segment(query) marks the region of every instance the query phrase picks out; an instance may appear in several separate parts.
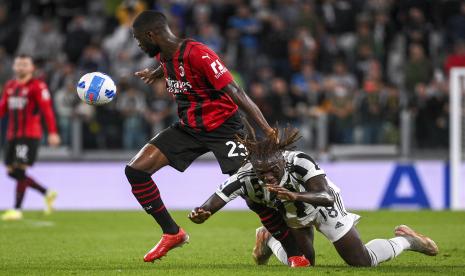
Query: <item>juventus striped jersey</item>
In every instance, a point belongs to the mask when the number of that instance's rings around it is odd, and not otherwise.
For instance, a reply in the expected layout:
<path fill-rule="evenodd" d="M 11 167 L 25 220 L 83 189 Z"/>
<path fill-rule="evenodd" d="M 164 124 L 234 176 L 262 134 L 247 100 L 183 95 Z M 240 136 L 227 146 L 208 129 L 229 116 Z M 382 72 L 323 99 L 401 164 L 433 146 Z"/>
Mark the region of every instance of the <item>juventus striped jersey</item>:
<path fill-rule="evenodd" d="M 294 227 L 304 227 L 314 220 L 317 213 L 321 207 L 314 207 L 313 205 L 299 201 L 287 201 L 278 199 L 265 188 L 264 184 L 256 175 L 250 162 L 248 162 L 238 170 L 238 172 L 225 181 L 215 193 L 227 203 L 239 196 L 246 198 L 263 205 L 276 209 L 285 214 L 285 218 L 288 225 Z M 283 154 L 286 162 L 285 171 L 279 185 L 291 191 L 298 192 L 305 192 L 306 190 L 302 184 L 311 178 L 320 175 L 325 175 L 325 173 L 309 155 L 299 151 L 285 151 Z M 339 188 L 332 183 L 328 178 L 327 180 L 331 191 L 338 199 Z"/>
<path fill-rule="evenodd" d="M 8 122 L 7 139 L 10 140 L 17 138 L 29 138 L 40 139 L 42 135 L 41 114 L 44 117 L 49 133 L 56 133 L 57 131 L 50 94 L 47 85 L 42 81 L 34 78 L 23 84 L 15 80 L 11 80 L 6 83 L 1 95 L 0 106 L 0 119 L 8 112 Z"/>
<path fill-rule="evenodd" d="M 166 80 L 167 91 L 173 94 L 178 106 L 178 116 L 182 125 L 189 127 L 195 130 L 211 131 L 217 128 L 237 111 L 238 107 L 228 95 L 220 90 L 233 81 L 233 77 L 216 54 L 213 51 L 203 44 L 187 38 L 170 58 L 162 57 L 158 57 L 163 67 Z"/>

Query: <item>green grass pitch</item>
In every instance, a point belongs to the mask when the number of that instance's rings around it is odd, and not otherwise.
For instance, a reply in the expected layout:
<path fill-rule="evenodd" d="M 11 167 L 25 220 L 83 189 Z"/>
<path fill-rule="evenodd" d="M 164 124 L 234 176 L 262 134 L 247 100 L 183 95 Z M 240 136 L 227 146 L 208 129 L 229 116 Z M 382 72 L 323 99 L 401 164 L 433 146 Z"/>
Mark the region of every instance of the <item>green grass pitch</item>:
<path fill-rule="evenodd" d="M 327 275 L 331 274 L 372 275 L 376 274 L 409 275 L 415 274 L 424 275 L 465 275 L 465 212 L 432 212 L 428 211 L 396 212 L 390 211 L 368 212 L 357 212 L 363 216 L 358 228 L 364 242 L 379 237 L 392 237 L 394 226 L 404 223 L 432 237 L 440 247 L 440 254 L 434 258 L 411 252 L 406 252 L 394 260 L 383 264 L 375 268 L 352 268 L 345 265 L 329 242 L 321 234 L 316 233 L 315 245 L 317 262 L 317 267 L 300 269 L 292 269 L 280 264 L 273 256 L 267 266 L 255 266 L 251 258 L 255 229 L 260 224 L 254 214 L 247 212 L 220 212 L 202 225 L 193 224 L 187 218 L 187 211 L 173 211 L 174 219 L 188 231 L 191 238 L 190 243 L 182 248 L 173 250 L 163 260 L 152 263 L 144 263 L 141 258 L 158 240 L 161 233 L 150 217 L 141 211 L 111 211 L 107 212 L 58 212 L 47 218 L 37 212 L 25 212 L 25 220 L 17 222 L 0 222 L 0 275 L 169 275 Z"/>

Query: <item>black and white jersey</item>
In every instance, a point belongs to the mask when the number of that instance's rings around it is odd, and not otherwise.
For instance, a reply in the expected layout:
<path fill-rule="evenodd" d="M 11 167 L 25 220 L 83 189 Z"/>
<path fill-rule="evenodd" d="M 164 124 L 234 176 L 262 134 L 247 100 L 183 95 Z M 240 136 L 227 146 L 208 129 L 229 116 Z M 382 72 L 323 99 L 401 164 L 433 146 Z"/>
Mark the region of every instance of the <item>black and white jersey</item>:
<path fill-rule="evenodd" d="M 228 202 L 240 196 L 278 210 L 284 214 L 287 223 L 290 227 L 297 228 L 306 226 L 313 221 L 320 207 L 315 208 L 313 205 L 299 201 L 287 201 L 278 199 L 266 189 L 264 184 L 256 175 L 250 162 L 244 165 L 233 175 L 224 182 L 215 193 L 226 202 Z M 291 191 L 298 192 L 305 192 L 306 190 L 303 184 L 311 178 L 320 175 L 325 175 L 325 173 L 309 155 L 299 151 L 285 151 L 283 154 L 286 162 L 285 171 L 282 179 L 279 185 Z M 339 193 L 339 189 L 327 179 L 329 186 L 333 193 Z"/>

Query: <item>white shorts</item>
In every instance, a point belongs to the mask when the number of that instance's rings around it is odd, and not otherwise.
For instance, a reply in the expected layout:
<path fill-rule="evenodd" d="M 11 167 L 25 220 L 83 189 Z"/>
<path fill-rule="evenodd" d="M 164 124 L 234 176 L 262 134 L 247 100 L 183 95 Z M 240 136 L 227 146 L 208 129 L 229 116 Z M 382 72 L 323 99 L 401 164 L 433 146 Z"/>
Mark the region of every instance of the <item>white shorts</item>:
<path fill-rule="evenodd" d="M 344 236 L 355 224 L 357 224 L 361 217 L 359 215 L 347 212 L 342 205 L 342 210 L 335 206 L 337 205 L 335 202 L 334 207 L 321 207 L 318 212 L 314 221 L 314 224 L 317 230 L 323 234 L 329 240 L 334 243 Z"/>

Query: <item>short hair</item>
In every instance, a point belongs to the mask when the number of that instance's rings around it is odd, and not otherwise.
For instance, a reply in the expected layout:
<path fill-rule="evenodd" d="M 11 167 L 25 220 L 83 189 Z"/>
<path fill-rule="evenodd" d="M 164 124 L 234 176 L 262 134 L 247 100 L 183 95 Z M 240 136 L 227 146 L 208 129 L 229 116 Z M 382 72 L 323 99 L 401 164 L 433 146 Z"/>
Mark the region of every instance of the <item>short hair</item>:
<path fill-rule="evenodd" d="M 34 65 L 35 63 L 35 61 L 33 56 L 29 54 L 23 53 L 18 54 L 15 58 L 29 58 Z"/>
<path fill-rule="evenodd" d="M 169 25 L 166 17 L 163 13 L 156 11 L 151 10 L 147 10 L 140 13 L 135 19 L 132 26 L 133 26 L 134 30 L 141 31 L 146 31 L 151 30 L 162 29 Z"/>

